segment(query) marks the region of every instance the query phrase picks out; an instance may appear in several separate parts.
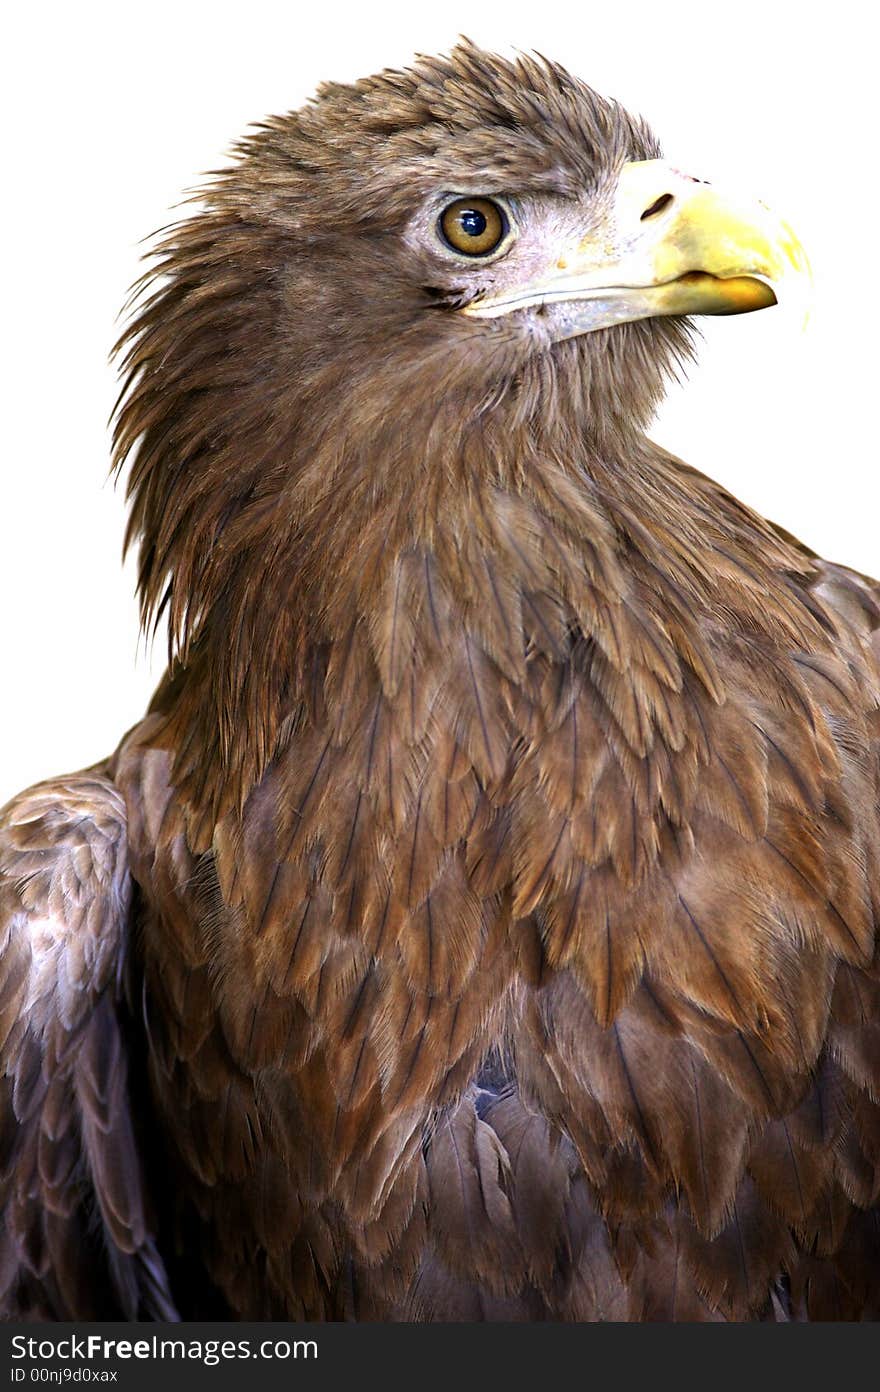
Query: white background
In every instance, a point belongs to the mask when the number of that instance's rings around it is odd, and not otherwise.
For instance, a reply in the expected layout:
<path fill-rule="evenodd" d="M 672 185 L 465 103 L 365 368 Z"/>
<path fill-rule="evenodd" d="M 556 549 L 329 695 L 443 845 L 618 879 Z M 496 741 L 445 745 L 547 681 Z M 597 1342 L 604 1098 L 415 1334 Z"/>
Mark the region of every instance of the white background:
<path fill-rule="evenodd" d="M 163 638 L 148 655 L 138 641 L 133 566 L 120 567 L 124 496 L 107 482 L 109 417 L 116 380 L 106 361 L 127 287 L 138 272 L 139 240 L 166 221 L 176 200 L 252 120 L 299 105 L 322 78 L 347 79 L 407 61 L 413 52 L 447 49 L 461 30 L 486 46 L 536 48 L 648 117 L 678 167 L 753 191 L 787 215 L 810 253 L 815 275 L 813 314 L 806 333 L 780 309 L 735 319 L 707 320 L 701 365 L 684 388 L 672 391 L 653 432 L 656 438 L 823 553 L 869 572 L 880 573 L 877 507 L 878 126 L 872 6 L 864 2 L 693 4 L 675 0 L 571 4 L 488 0 L 408 5 L 185 0 L 106 4 L 80 3 L 17 5 L 4 24 L 2 284 L 2 469 L 0 497 L 0 801 L 40 777 L 82 766 L 113 750 L 122 732 L 139 718 L 164 664 Z"/>

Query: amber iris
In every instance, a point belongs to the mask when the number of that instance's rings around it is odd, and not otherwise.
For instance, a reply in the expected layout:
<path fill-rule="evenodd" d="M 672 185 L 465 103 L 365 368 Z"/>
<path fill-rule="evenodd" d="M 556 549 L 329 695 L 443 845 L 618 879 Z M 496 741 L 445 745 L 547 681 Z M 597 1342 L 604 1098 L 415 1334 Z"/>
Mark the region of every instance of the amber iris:
<path fill-rule="evenodd" d="M 484 256 L 496 250 L 508 232 L 507 219 L 501 207 L 491 200 L 482 198 L 461 198 L 448 205 L 440 215 L 439 226 L 443 239 L 454 251 L 471 256 Z"/>

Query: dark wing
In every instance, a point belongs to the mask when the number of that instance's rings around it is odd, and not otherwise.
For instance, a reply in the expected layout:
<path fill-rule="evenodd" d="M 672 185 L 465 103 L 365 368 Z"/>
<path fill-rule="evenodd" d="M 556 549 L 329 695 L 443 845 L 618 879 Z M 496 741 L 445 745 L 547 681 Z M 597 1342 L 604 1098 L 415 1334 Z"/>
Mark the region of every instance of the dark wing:
<path fill-rule="evenodd" d="M 0 811 L 0 1238 L 0 1314 L 6 1318 L 83 1319 L 93 1318 L 176 1319 L 165 1268 L 153 1240 L 130 1101 L 127 1057 L 121 1006 L 121 987 L 129 936 L 131 887 L 127 864 L 125 807 L 118 791 L 100 772 L 91 771 L 37 785 Z"/>

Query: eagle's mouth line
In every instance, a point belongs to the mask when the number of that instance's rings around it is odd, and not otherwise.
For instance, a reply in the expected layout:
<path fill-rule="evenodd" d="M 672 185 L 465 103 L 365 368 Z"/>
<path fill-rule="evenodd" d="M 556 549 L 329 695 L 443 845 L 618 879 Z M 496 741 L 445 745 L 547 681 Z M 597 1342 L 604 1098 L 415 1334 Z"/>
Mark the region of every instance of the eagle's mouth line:
<path fill-rule="evenodd" d="M 696 286 L 705 282 L 725 283 L 735 280 L 753 280 L 770 287 L 768 280 L 762 273 L 754 270 L 735 271 L 722 276 L 703 271 L 694 270 L 665 280 L 650 283 L 600 286 L 578 286 L 574 283 L 552 289 L 534 290 L 502 299 L 487 299 L 478 295 L 462 308 L 476 317 L 489 317 L 518 308 L 583 300 L 612 298 L 634 292 L 646 294 L 675 284 Z"/>

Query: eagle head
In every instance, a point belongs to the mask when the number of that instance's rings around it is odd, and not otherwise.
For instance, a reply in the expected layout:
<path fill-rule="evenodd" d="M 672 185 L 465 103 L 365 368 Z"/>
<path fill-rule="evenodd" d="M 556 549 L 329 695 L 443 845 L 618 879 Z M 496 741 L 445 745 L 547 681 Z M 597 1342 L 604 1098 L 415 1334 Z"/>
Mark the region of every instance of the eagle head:
<path fill-rule="evenodd" d="M 387 537 L 453 520 L 476 475 L 519 486 L 535 455 L 581 460 L 588 474 L 590 451 L 619 456 L 650 419 L 667 375 L 690 350 L 689 314 L 741 312 L 775 303 L 771 282 L 803 258 L 791 231 L 760 205 L 743 206 L 663 162 L 648 126 L 553 63 L 527 56 L 503 60 L 464 42 L 451 53 L 346 85 L 326 83 L 303 109 L 263 121 L 235 147 L 235 159 L 204 188 L 197 211 L 164 234 L 144 283 L 143 299 L 120 344 L 126 377 L 116 423 L 116 461 L 129 460 L 130 538 L 140 538 L 140 588 L 145 621 L 168 610 L 173 651 L 186 660 L 196 634 L 212 626 L 214 651 L 235 649 L 221 705 L 240 728 L 242 669 L 256 654 L 309 646 L 302 632 L 334 602 L 327 547 L 356 563 L 369 527 Z M 259 677 L 260 694 L 273 685 L 275 656 Z M 311 612 L 296 617 L 297 595 L 309 594 Z"/>

